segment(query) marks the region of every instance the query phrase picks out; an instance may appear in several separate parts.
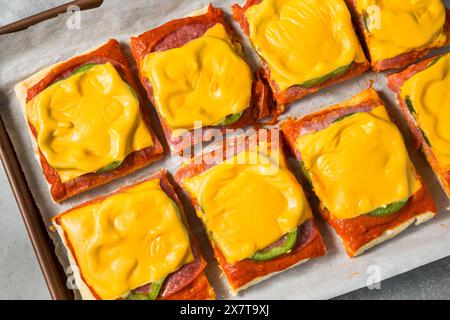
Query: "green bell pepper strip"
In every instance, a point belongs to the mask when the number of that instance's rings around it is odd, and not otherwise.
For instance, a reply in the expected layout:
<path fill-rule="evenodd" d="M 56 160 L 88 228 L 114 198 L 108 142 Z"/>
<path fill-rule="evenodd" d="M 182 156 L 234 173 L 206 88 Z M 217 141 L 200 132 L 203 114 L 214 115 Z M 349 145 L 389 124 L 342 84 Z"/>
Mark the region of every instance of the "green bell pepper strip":
<path fill-rule="evenodd" d="M 307 180 L 310 184 L 311 186 L 312 184 L 312 180 L 310 175 L 307 169 L 306 168 L 304 163 L 303 160 L 300 160 L 300 168 L 303 174 Z"/>
<path fill-rule="evenodd" d="M 163 280 L 156 281 L 151 284 L 150 292 L 148 294 L 142 293 L 132 293 L 130 292 L 126 298 L 128 300 L 156 300 L 159 294 L 159 292 L 163 283 L 165 279 L 161 279 Z"/>
<path fill-rule="evenodd" d="M 443 56 L 441 56 L 437 58 L 432 61 L 428 66 L 429 67 L 430 67 L 437 63 L 442 57 Z"/>
<path fill-rule="evenodd" d="M 412 115 L 416 114 L 416 112 L 413 105 L 411 98 L 408 96 L 405 97 L 405 102 L 408 108 Z M 430 146 L 431 146 L 431 144 L 427 136 L 423 130 L 419 128 L 420 131 L 425 142 Z M 437 60 L 440 58 L 436 59 Z"/>
<path fill-rule="evenodd" d="M 416 112 L 413 105 L 411 98 L 408 96 L 405 97 L 405 102 L 411 114 L 415 114 Z"/>
<path fill-rule="evenodd" d="M 158 296 L 160 290 L 164 279 L 156 282 L 153 282 L 151 287 L 151 291 L 149 294 L 149 300 L 156 300 Z"/>
<path fill-rule="evenodd" d="M 84 65 L 83 65 L 74 71 L 70 76 L 78 74 L 86 71 L 97 65 L 98 64 L 93 63 L 89 63 Z"/>
<path fill-rule="evenodd" d="M 369 27 L 368 23 L 369 17 L 368 13 L 365 11 L 363 11 L 362 14 L 363 22 L 365 30 L 370 33 Z"/>
<path fill-rule="evenodd" d="M 114 161 L 109 164 L 97 170 L 97 173 L 104 173 L 112 170 L 120 166 L 122 162 L 123 161 Z"/>
<path fill-rule="evenodd" d="M 422 129 L 420 129 L 421 135 L 422 133 L 423 138 L 428 145 L 431 146 L 431 144 L 428 138 L 425 133 Z"/>
<path fill-rule="evenodd" d="M 253 254 L 250 258 L 250 259 L 258 261 L 265 261 L 270 260 L 286 253 L 290 251 L 294 246 L 296 242 L 298 232 L 296 228 L 296 230 L 288 233 L 285 240 L 280 246 L 274 247 L 266 251 L 260 250 Z"/>
<path fill-rule="evenodd" d="M 415 110 L 410 96 L 406 96 L 405 98 L 405 102 L 408 108 L 411 113 L 412 114 L 416 114 L 416 112 Z M 439 57 L 435 59 L 428 65 L 427 69 L 428 68 L 432 66 L 438 62 L 442 57 Z"/>
<path fill-rule="evenodd" d="M 215 126 L 221 126 L 230 125 L 236 122 L 242 117 L 243 111 L 240 112 L 226 116 L 222 121 L 215 124 Z"/>
<path fill-rule="evenodd" d="M 384 207 L 381 207 L 367 214 L 370 216 L 375 217 L 381 217 L 389 215 L 394 213 L 400 210 L 408 201 L 408 199 L 406 199 L 406 200 L 394 202 Z"/>
<path fill-rule="evenodd" d="M 351 64 L 344 66 L 340 67 L 328 74 L 324 75 L 324 76 L 309 80 L 299 85 L 302 87 L 309 88 L 310 88 L 318 85 L 326 81 L 331 78 L 339 76 L 343 74 L 349 70 L 352 65 L 352 62 Z"/>
<path fill-rule="evenodd" d="M 74 75 L 84 72 L 88 70 L 96 65 L 95 63 L 90 63 L 83 65 L 77 69 L 67 77 L 56 81 L 51 84 L 52 85 L 53 85 L 69 78 Z"/>
<path fill-rule="evenodd" d="M 355 114 L 356 113 L 350 113 L 345 115 L 344 115 L 337 118 L 333 121 L 333 123 L 338 122 L 346 118 Z"/>
<path fill-rule="evenodd" d="M 144 293 L 139 293 L 133 294 L 135 293 L 129 293 L 127 297 L 126 296 L 126 300 L 150 300 L 148 295 L 142 294 Z"/>

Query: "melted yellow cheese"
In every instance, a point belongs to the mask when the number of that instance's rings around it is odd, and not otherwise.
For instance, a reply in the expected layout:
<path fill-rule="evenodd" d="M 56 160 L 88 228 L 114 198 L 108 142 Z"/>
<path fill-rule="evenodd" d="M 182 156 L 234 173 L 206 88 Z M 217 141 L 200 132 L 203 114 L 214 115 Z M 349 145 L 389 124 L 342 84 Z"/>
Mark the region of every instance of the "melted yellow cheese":
<path fill-rule="evenodd" d="M 307 81 L 323 77 L 354 62 L 362 62 L 366 59 L 353 28 L 350 14 L 344 2 L 339 0 L 265 0 L 258 4 L 251 6 L 245 13 L 249 26 L 250 39 L 256 51 L 265 61 L 270 69 L 271 77 L 277 84 L 281 91 L 295 85 L 301 85 Z"/>
<path fill-rule="evenodd" d="M 340 219 L 348 219 L 357 217 L 394 202 L 405 200 L 420 188 L 420 182 L 416 177 L 400 132 L 396 126 L 390 121 L 384 106 L 375 107 L 371 112 L 359 112 L 334 123 L 325 129 L 304 135 L 299 137 L 296 143 L 296 147 L 300 153 L 305 167 L 310 175 L 315 192 L 333 217 Z"/>
<path fill-rule="evenodd" d="M 197 214 L 203 221 L 211 238 L 224 255 L 228 263 L 234 263 L 249 257 L 259 250 L 264 248 L 278 240 L 285 234 L 294 230 L 302 223 L 311 217 L 311 211 L 302 189 L 294 176 L 286 167 L 281 155 L 279 164 L 274 162 L 259 153 L 260 161 L 253 161 L 249 159 L 259 159 L 256 151 L 245 151 L 222 163 L 213 167 L 197 176 L 185 180 L 184 184 L 188 191 L 196 197 L 203 210 Z M 274 169 L 278 164 L 279 168 Z"/>
<path fill-rule="evenodd" d="M 159 178 L 139 184 L 121 193 L 110 196 L 101 202 L 88 205 L 74 210 L 61 216 L 60 223 L 64 230 L 70 244 L 84 280 L 102 299 L 115 299 L 138 287 L 154 281 L 161 280 L 187 263 L 193 261 L 189 238 L 174 203 L 161 188 Z"/>
<path fill-rule="evenodd" d="M 66 79 L 56 82 L 48 87 L 27 103 L 27 117 L 37 132 L 37 144 L 47 161 L 58 173 L 62 181 L 65 182 L 87 173 L 94 172 L 116 161 L 121 161 L 129 154 L 153 144 L 151 136 L 140 114 L 139 101 L 131 87 L 121 79 L 120 75 L 110 62 L 94 66 L 86 71 L 72 75 Z"/>
<path fill-rule="evenodd" d="M 202 126 L 214 125 L 224 120 L 226 116 L 238 113 L 249 107 L 251 95 L 252 77 L 250 68 L 242 58 L 240 47 L 235 47 L 222 24 L 217 24 L 206 31 L 204 35 L 189 42 L 181 47 L 147 54 L 144 58 L 140 66 L 142 74 L 150 81 L 153 89 L 154 100 L 157 110 L 169 127 L 175 131 L 174 135 L 185 130 L 193 129 L 195 122 L 201 122 Z"/>
<path fill-rule="evenodd" d="M 404 100 L 408 96 L 413 105 L 415 112 L 414 116 L 428 139 L 435 155 L 441 166 L 450 169 L 450 55 L 447 54 L 438 60 L 438 62 L 426 69 L 414 75 L 405 82 L 401 89 L 401 95 Z"/>
<path fill-rule="evenodd" d="M 446 13 L 445 8 L 441 0 L 357 0 L 357 10 L 365 19 L 366 31 L 368 28 L 368 34 L 367 41 L 370 54 L 373 61 L 378 61 L 391 58 L 416 49 L 422 49 L 443 46 L 447 40 L 444 30 L 444 26 L 446 19 Z"/>

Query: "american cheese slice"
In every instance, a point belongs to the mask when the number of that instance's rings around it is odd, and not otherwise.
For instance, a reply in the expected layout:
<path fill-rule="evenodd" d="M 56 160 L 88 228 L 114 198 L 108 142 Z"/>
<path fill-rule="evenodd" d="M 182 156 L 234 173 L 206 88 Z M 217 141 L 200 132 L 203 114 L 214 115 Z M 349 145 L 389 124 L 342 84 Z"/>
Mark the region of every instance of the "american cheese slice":
<path fill-rule="evenodd" d="M 94 172 L 116 161 L 122 161 L 128 154 L 146 147 L 153 145 L 153 140 L 141 116 L 138 98 L 131 88 L 121 77 L 110 62 L 94 66 L 86 71 L 72 75 L 65 79 L 55 82 L 27 103 L 26 111 L 28 119 L 37 132 L 37 144 L 50 166 L 56 169 L 63 183 L 87 173 Z"/>
<path fill-rule="evenodd" d="M 241 56 L 241 49 L 233 44 L 223 25 L 218 23 L 206 31 L 204 35 L 189 42 L 181 47 L 147 54 L 142 61 L 140 66 L 142 74 L 149 80 L 152 86 L 155 106 L 166 123 L 174 132 L 174 136 L 194 128 L 196 122 L 203 126 L 214 125 L 224 120 L 226 116 L 238 113 L 249 107 L 251 97 L 252 79 L 251 70 Z"/>
<path fill-rule="evenodd" d="M 188 191 L 196 197 L 203 210 L 197 213 L 203 221 L 211 238 L 224 255 L 228 263 L 233 263 L 248 258 L 257 251 L 264 248 L 278 240 L 285 234 L 294 230 L 306 220 L 311 217 L 311 210 L 301 187 L 294 176 L 285 166 L 284 160 L 280 154 L 280 163 L 272 161 L 256 151 L 243 151 L 225 162 L 217 165 L 199 175 L 185 180 L 184 184 Z M 260 159 L 255 161 L 250 159 Z"/>
<path fill-rule="evenodd" d="M 417 49 L 422 49 L 442 46 L 446 43 L 447 39 L 444 29 L 446 18 L 446 10 L 441 0 L 356 0 L 357 10 L 363 16 L 368 34 L 368 47 L 372 60 L 377 61 L 392 58 L 401 54 Z"/>
<path fill-rule="evenodd" d="M 334 218 L 341 219 L 349 219 L 357 217 L 389 204 L 407 199 L 420 188 L 420 182 L 416 177 L 400 132 L 396 126 L 391 122 L 384 106 L 379 106 L 368 112 L 359 112 L 334 123 L 322 130 L 300 136 L 296 142 L 296 147 L 300 153 L 305 167 L 310 175 L 315 192 L 323 204 Z"/>
<path fill-rule="evenodd" d="M 100 202 L 96 202 L 73 210 L 60 216 L 60 223 L 65 232 L 66 237 L 80 269 L 84 281 L 103 299 L 115 299 L 138 287 L 164 278 L 185 264 L 193 261 L 193 257 L 188 234 L 178 215 L 177 207 L 161 188 L 159 178 L 135 186 L 123 192 L 111 196 Z"/>
<path fill-rule="evenodd" d="M 405 82 L 401 89 L 401 95 L 403 99 L 409 98 L 412 103 L 415 112 L 414 116 L 428 139 L 435 155 L 440 165 L 445 168 L 450 169 L 450 55 L 447 54 L 439 59 L 436 63 L 424 70 L 414 75 Z"/>
<path fill-rule="evenodd" d="M 353 28 L 350 14 L 344 2 L 340 0 L 265 0 L 247 9 L 245 15 L 249 25 L 250 39 L 256 51 L 265 61 L 270 69 L 271 78 L 275 81 L 281 91 L 295 85 L 300 85 L 310 80 L 323 77 L 354 62 L 365 62 L 365 57 Z"/>

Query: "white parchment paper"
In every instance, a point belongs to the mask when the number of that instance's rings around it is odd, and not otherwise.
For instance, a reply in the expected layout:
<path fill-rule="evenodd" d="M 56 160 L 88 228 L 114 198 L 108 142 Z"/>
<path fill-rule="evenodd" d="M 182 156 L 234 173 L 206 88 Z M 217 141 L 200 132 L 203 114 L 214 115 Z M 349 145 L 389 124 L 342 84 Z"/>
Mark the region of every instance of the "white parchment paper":
<path fill-rule="evenodd" d="M 128 44 L 130 35 L 136 35 L 172 19 L 184 16 L 207 5 L 209 0 L 143 0 L 135 1 L 105 0 L 100 8 L 80 12 L 80 28 L 73 28 L 77 21 L 73 13 L 64 14 L 17 33 L 0 36 L 0 111 L 33 195 L 46 223 L 53 216 L 93 197 L 110 192 L 121 186 L 148 176 L 162 167 L 174 173 L 179 164 L 177 159 L 166 158 L 138 172 L 59 204 L 53 203 L 39 165 L 36 160 L 26 124 L 13 90 L 15 84 L 41 69 L 58 61 L 67 59 L 89 49 L 100 45 L 110 38 L 118 39 L 127 55 L 131 57 Z M 369 73 L 361 77 L 324 90 L 290 106 L 287 113 L 279 119 L 282 120 L 289 116 L 300 116 L 346 99 L 366 88 L 373 80 L 375 88 L 381 92 L 405 137 L 413 161 L 429 187 L 438 206 L 439 214 L 437 218 L 419 227 L 412 227 L 394 239 L 376 247 L 360 257 L 349 259 L 333 230 L 320 222 L 320 227 L 328 249 L 328 255 L 282 273 L 239 294 L 236 299 L 324 299 L 334 297 L 367 285 L 368 281 L 375 279 L 383 280 L 450 255 L 450 213 L 446 209 L 450 203 L 421 153 L 411 151 L 412 138 L 395 103 L 395 96 L 387 89 L 384 74 Z M 231 298 L 227 293 L 227 286 L 217 267 L 198 220 L 192 214 L 188 214 L 195 233 L 202 243 L 202 248 L 208 262 L 207 274 L 220 299 Z M 223 8 L 229 15 L 231 3 L 237 2 L 243 4 L 243 0 L 213 1 L 214 5 Z M 252 65 L 256 66 L 256 60 L 244 39 Z M 445 1 L 446 5 L 450 7 L 450 1 Z"/>

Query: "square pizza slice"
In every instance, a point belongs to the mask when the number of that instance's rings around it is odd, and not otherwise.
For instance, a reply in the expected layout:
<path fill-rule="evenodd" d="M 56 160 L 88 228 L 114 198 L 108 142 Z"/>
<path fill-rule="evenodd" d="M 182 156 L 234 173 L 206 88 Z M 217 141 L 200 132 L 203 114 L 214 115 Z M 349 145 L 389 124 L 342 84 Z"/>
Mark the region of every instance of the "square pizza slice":
<path fill-rule="evenodd" d="M 224 142 L 224 146 L 197 156 L 183 164 L 174 177 L 188 193 L 200 219 L 204 225 L 220 267 L 226 278 L 233 294 L 307 260 L 326 255 L 326 249 L 313 217 L 310 207 L 302 187 L 288 168 L 279 137 L 279 131 L 270 131 L 261 129 L 258 133 L 242 136 L 236 139 L 231 138 Z"/>
<path fill-rule="evenodd" d="M 112 194 L 94 199 L 67 211 L 52 219 L 53 226 L 59 235 L 66 249 L 76 285 L 83 299 L 125 299 L 138 300 L 173 299 L 181 300 L 213 299 L 215 295 L 204 273 L 206 262 L 202 257 L 196 240 L 191 233 L 182 206 L 166 171 L 161 171 L 148 179 L 120 189 Z"/>
<path fill-rule="evenodd" d="M 238 22 L 260 58 L 264 74 L 270 85 L 278 105 L 278 113 L 283 112 L 285 105 L 333 84 L 358 76 L 368 70 L 370 66 L 365 56 L 352 24 L 351 16 L 343 0 L 318 0 L 314 1 L 298 0 L 248 0 L 242 8 L 237 4 L 232 7 L 234 19 Z"/>
<path fill-rule="evenodd" d="M 346 0 L 354 18 L 359 34 L 364 41 L 366 50 L 371 61 L 373 71 L 381 71 L 406 67 L 427 54 L 432 49 L 442 47 L 450 42 L 450 11 L 446 8 L 441 0 L 424 0 L 420 1 L 410 0 Z"/>
<path fill-rule="evenodd" d="M 30 130 L 31 137 L 45 177 L 49 185 L 53 200 L 60 201 L 125 175 L 145 166 L 162 157 L 163 149 L 151 126 L 148 108 L 144 105 L 138 88 L 126 60 L 121 51 L 119 43 L 115 40 L 111 40 L 98 48 L 42 70 L 16 85 L 15 90 Z"/>
<path fill-rule="evenodd" d="M 433 169 L 448 197 L 450 197 L 450 98 L 448 94 L 450 87 L 450 53 L 441 56 L 433 57 L 411 66 L 403 71 L 388 76 L 388 85 L 397 95 L 399 105 L 413 135 L 415 139 L 417 148 L 421 147 L 429 163 Z"/>
<path fill-rule="evenodd" d="M 142 85 L 146 88 L 148 96 L 157 111 L 167 141 L 172 153 L 177 153 L 197 143 L 210 140 L 207 131 L 195 135 L 194 129 L 212 129 L 224 131 L 228 128 L 238 128 L 255 123 L 269 114 L 272 102 L 270 89 L 266 83 L 254 75 L 244 58 L 242 47 L 233 29 L 225 22 L 222 10 L 210 5 L 205 13 L 174 20 L 131 39 L 131 47 L 138 67 Z"/>
<path fill-rule="evenodd" d="M 434 202 L 423 181 L 411 162 L 400 131 L 390 119 L 383 102 L 374 89 L 369 88 L 349 100 L 298 119 L 289 119 L 281 124 L 283 134 L 299 161 L 305 176 L 310 183 L 319 201 L 319 210 L 322 216 L 335 230 L 342 241 L 349 256 L 356 256 L 376 245 L 395 236 L 414 223 L 418 225 L 434 217 L 436 213 Z"/>

